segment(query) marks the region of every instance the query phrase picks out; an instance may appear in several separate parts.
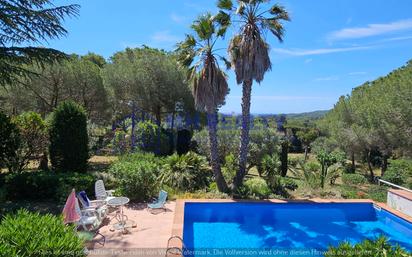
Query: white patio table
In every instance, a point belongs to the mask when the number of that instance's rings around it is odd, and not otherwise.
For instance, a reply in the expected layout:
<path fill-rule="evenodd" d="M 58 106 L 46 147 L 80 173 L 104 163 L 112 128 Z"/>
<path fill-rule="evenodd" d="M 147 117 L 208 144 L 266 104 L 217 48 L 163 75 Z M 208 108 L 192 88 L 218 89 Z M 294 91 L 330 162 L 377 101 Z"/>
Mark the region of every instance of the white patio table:
<path fill-rule="evenodd" d="M 112 230 L 122 230 L 122 232 L 125 232 L 127 228 L 135 227 L 136 225 L 135 221 L 131 220 L 128 219 L 127 215 L 124 214 L 123 209 L 124 205 L 125 205 L 130 202 L 129 198 L 125 197 L 114 197 L 114 198 L 107 201 L 107 205 L 118 208 L 115 218 L 116 218 L 118 222 L 112 225 Z"/>

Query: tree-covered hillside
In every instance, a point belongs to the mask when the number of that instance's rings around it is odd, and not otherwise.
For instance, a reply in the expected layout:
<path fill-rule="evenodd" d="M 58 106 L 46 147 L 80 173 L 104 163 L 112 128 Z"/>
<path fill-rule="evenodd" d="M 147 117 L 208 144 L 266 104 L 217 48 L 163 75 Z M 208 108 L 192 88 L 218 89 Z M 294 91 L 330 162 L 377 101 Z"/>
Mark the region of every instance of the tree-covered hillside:
<path fill-rule="evenodd" d="M 350 95 L 341 97 L 332 110 L 320 121 L 320 125 L 326 133 L 331 143 L 335 143 L 349 155 L 352 159 L 361 158 L 369 164 L 371 175 L 374 175 L 371 166 L 374 162 L 380 164 L 382 168 L 382 174 L 386 170 L 388 158 L 408 157 L 412 156 L 412 61 L 409 61 L 406 65 L 392 72 L 386 76 L 371 82 L 368 82 L 354 89 Z"/>

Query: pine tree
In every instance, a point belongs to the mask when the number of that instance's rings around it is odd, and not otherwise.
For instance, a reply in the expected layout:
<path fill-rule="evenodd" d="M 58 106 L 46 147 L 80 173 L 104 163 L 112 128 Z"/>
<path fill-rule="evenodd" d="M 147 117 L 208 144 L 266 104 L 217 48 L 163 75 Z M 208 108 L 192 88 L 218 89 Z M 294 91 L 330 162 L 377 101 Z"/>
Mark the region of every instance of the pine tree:
<path fill-rule="evenodd" d="M 41 65 L 66 56 L 64 53 L 54 49 L 28 45 L 37 45 L 49 39 L 55 39 L 67 34 L 67 30 L 62 26 L 62 21 L 67 17 L 78 16 L 79 5 L 58 6 L 54 6 L 51 0 L 0 0 L 0 85 L 5 86 L 14 82 L 20 76 L 27 76 L 33 73 L 23 66 L 36 63 Z"/>

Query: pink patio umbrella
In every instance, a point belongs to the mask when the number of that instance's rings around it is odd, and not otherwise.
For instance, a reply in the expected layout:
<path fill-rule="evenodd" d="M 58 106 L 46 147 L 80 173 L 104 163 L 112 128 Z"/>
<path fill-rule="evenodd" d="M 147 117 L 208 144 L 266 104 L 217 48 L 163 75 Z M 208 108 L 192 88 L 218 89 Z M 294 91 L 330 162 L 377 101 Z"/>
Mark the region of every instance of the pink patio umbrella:
<path fill-rule="evenodd" d="M 80 217 L 76 210 L 76 202 L 77 200 L 74 188 L 66 200 L 66 202 L 63 211 L 64 223 L 66 224 L 70 223 L 74 223 L 80 220 Z"/>

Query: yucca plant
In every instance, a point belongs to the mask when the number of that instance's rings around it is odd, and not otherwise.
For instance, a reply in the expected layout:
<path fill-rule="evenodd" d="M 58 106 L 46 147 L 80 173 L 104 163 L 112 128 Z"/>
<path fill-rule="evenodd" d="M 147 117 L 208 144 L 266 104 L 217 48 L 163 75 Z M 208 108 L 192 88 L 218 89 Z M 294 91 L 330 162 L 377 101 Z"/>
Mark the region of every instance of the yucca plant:
<path fill-rule="evenodd" d="M 197 154 L 193 152 L 189 152 L 183 155 L 174 154 L 170 156 L 165 159 L 160 178 L 161 183 L 182 191 L 193 191 L 206 188 L 208 187 L 211 179 L 211 173 L 210 168 L 205 157 Z"/>
<path fill-rule="evenodd" d="M 192 35 L 186 35 L 186 39 L 182 42 L 178 44 L 178 49 L 179 63 L 188 68 L 188 77 L 192 86 L 192 90 L 197 110 L 207 113 L 210 148 L 210 160 L 215 179 L 219 190 L 223 192 L 228 191 L 228 186 L 222 174 L 219 160 L 217 134 L 217 111 L 225 102 L 225 98 L 229 91 L 226 74 L 222 70 L 219 65 L 219 59 L 225 61 L 224 57 L 217 55 L 216 42 L 223 37 L 229 24 L 229 16 L 222 14 L 214 16 L 208 13 L 199 17 L 193 23 L 191 27 L 192 31 Z"/>
<path fill-rule="evenodd" d="M 271 0 L 237 0 L 235 5 L 232 0 L 219 0 L 217 4 L 220 9 L 221 17 L 234 16 L 233 21 L 240 25 L 239 31 L 231 40 L 228 49 L 232 66 L 235 70 L 236 78 L 238 84 L 242 84 L 242 118 L 241 141 L 239 155 L 239 171 L 236 176 L 233 184 L 235 189 L 242 185 L 245 176 L 247 172 L 247 156 L 249 140 L 251 94 L 253 81 L 260 83 L 264 78 L 264 74 L 271 69 L 271 62 L 269 56 L 269 45 L 263 36 L 266 32 L 270 32 L 282 43 L 284 35 L 284 29 L 283 22 L 291 20 L 285 8 L 277 4 L 271 5 Z"/>

